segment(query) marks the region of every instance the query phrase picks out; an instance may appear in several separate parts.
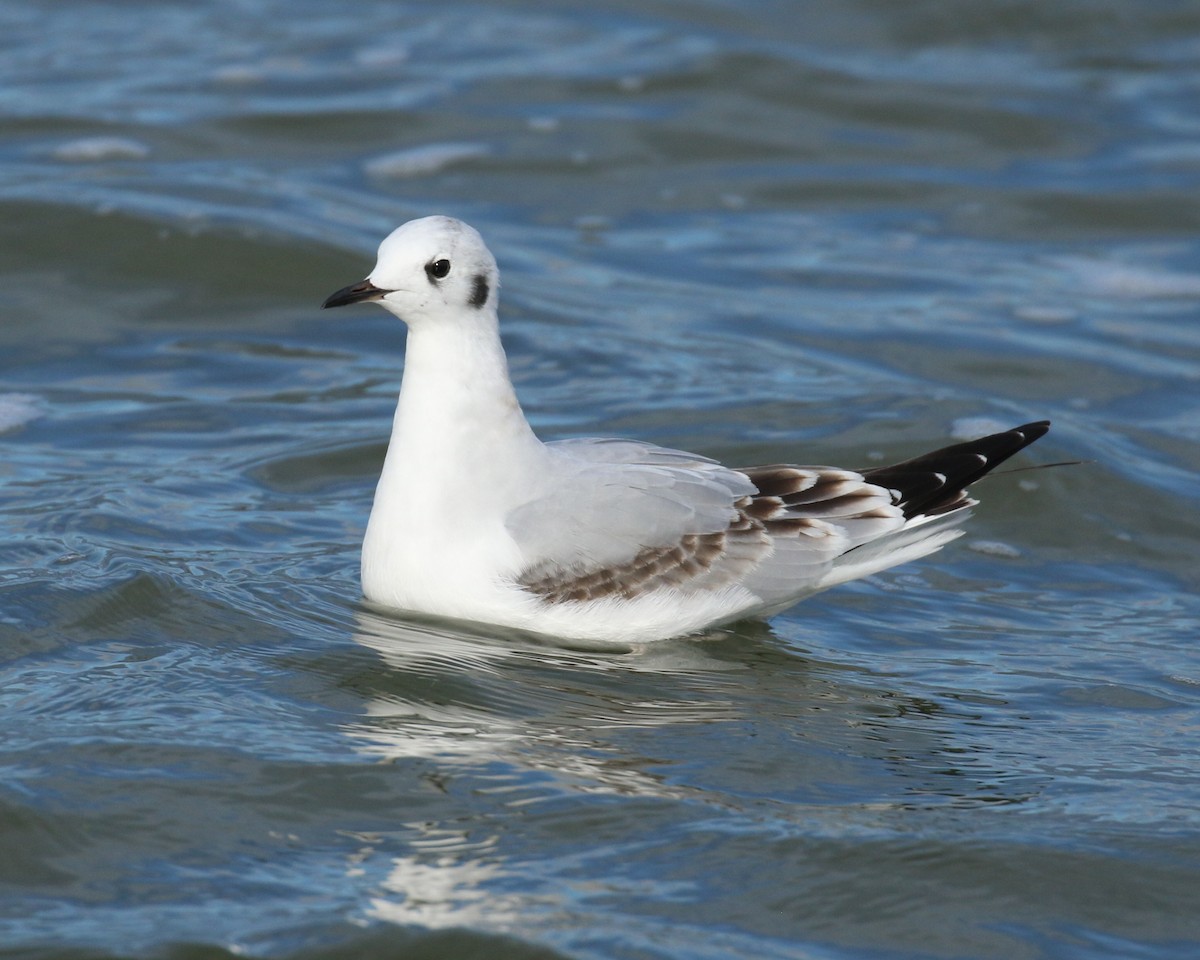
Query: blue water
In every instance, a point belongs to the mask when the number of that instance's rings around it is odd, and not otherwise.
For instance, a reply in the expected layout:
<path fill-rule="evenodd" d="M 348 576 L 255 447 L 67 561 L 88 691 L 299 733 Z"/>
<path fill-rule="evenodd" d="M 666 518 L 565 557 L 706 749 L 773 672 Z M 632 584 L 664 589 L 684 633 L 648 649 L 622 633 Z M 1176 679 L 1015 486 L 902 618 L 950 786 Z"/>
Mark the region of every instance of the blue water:
<path fill-rule="evenodd" d="M 0 8 L 0 728 L 0 957 L 603 958 L 870 960 L 909 958 L 1179 958 L 1200 955 L 1200 240 L 1200 8 L 1166 0 L 972 4 L 658 3 L 325 4 L 271 0 L 104 4 L 42 0 Z M 610 652 L 372 612 L 358 600 L 357 555 L 403 364 L 403 329 L 381 310 L 319 311 L 322 297 L 368 271 L 376 242 L 399 221 L 437 211 L 472 221 L 501 261 L 505 338 L 524 407 L 544 437 L 617 434 L 693 449 L 738 464 L 795 460 L 865 466 L 916 454 L 978 424 L 1054 420 L 1054 430 L 1017 463 L 1085 462 L 987 480 L 968 536 L 938 555 L 817 597 L 770 621 Z"/>

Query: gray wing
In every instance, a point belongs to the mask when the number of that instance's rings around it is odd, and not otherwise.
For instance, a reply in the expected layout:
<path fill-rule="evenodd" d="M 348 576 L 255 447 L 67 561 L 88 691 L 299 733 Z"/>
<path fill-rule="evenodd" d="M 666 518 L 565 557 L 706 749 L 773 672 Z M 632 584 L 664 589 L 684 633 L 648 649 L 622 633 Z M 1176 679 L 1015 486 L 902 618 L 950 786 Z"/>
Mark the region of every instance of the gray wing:
<path fill-rule="evenodd" d="M 527 565 L 519 580 L 542 597 L 573 592 L 587 581 L 588 593 L 596 593 L 596 578 L 617 577 L 628 589 L 636 578 L 648 590 L 654 578 L 649 567 L 665 567 L 675 560 L 681 565 L 698 553 L 708 560 L 716 538 L 728 531 L 738 518 L 735 502 L 755 492 L 749 478 L 706 458 L 635 441 L 583 439 L 546 444 L 550 459 L 540 494 L 510 514 L 505 524 L 521 550 Z"/>
<path fill-rule="evenodd" d="M 799 595 L 825 577 L 838 555 L 904 524 L 891 491 L 865 481 L 860 474 L 835 468 L 774 466 L 735 470 L 696 455 L 631 441 L 609 440 L 568 440 L 546 445 L 551 457 L 544 493 L 511 513 L 506 524 L 526 560 L 518 581 L 531 593 L 554 603 L 614 596 L 630 598 L 668 587 L 686 591 L 708 591 L 738 582 L 765 602 Z"/>

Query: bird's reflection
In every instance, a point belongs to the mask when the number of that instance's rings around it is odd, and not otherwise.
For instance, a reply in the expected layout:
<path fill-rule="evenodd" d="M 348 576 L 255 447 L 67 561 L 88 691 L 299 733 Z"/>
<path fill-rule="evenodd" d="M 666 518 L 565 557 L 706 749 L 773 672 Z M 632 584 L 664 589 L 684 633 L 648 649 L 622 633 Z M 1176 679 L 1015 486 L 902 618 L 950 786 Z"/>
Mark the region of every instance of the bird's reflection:
<path fill-rule="evenodd" d="M 571 648 L 544 638 L 442 621 L 405 620 L 366 610 L 359 612 L 355 641 L 377 653 L 387 669 L 373 673 L 365 690 L 365 716 L 346 728 L 364 753 L 387 759 L 422 756 L 460 763 L 519 756 L 522 766 L 590 782 L 588 789 L 612 789 L 623 793 L 662 789 L 661 779 L 641 769 L 613 749 L 611 730 L 725 722 L 737 715 L 733 701 L 722 693 L 723 677 L 743 671 L 742 665 L 711 655 L 712 645 L 696 641 L 658 643 L 645 648 L 614 646 L 604 650 Z"/>
<path fill-rule="evenodd" d="M 910 691 L 862 666 L 806 656 L 761 623 L 741 624 L 696 638 L 584 651 L 546 638 L 445 621 L 407 620 L 365 609 L 358 612 L 356 642 L 376 653 L 386 668 L 358 678 L 365 712 L 345 729 L 362 753 L 382 759 L 425 757 L 459 768 L 505 760 L 569 789 L 676 797 L 704 787 L 672 772 L 680 762 L 721 770 L 740 764 L 790 772 L 797 784 L 850 778 L 851 789 L 865 777 L 879 777 L 879 763 L 904 782 L 903 797 L 977 795 L 968 758 L 992 790 L 1004 771 L 984 771 L 988 750 L 953 742 L 960 701 Z M 804 786 L 795 786 L 785 796 L 804 797 Z M 763 754 L 766 742 L 776 742 L 777 753 Z M 705 751 L 687 758 L 675 754 Z"/>
<path fill-rule="evenodd" d="M 1017 803 L 1028 797 L 1029 782 L 1007 777 L 998 753 L 976 734 L 984 722 L 956 715 L 958 700 L 904 692 L 889 678 L 860 665 L 808 656 L 763 624 L 745 624 L 697 638 L 606 650 L 578 650 L 547 639 L 440 621 L 407 620 L 365 609 L 358 611 L 355 641 L 378 657 L 379 667 L 353 675 L 363 712 L 343 728 L 361 756 L 409 769 L 415 759 L 425 785 L 444 794 L 444 816 L 404 822 L 404 845 L 387 844 L 386 867 L 372 911 L 377 918 L 428 925 L 485 925 L 481 917 L 521 916 L 541 894 L 528 890 L 506 907 L 500 892 L 523 886 L 512 865 L 530 852 L 597 828 L 620 832 L 652 810 L 687 811 L 687 818 L 767 817 L 777 830 L 843 831 L 865 820 L 874 829 L 914 807 L 970 803 Z M 375 849 L 364 838 L 364 859 Z"/>

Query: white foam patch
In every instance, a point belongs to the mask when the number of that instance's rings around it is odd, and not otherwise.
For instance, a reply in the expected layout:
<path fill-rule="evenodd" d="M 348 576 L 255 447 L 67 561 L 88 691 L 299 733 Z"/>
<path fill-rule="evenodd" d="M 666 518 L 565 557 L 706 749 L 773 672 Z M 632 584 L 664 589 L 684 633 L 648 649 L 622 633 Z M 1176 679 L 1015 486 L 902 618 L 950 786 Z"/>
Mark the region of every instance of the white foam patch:
<path fill-rule="evenodd" d="M 1065 258 L 1062 263 L 1076 274 L 1087 287 L 1097 292 L 1110 295 L 1144 298 L 1172 298 L 1200 296 L 1200 274 L 1180 272 L 1158 268 L 1118 263 L 1110 260 L 1092 260 L 1080 258 Z"/>
<path fill-rule="evenodd" d="M 1058 325 L 1071 323 L 1077 320 L 1079 316 L 1078 311 L 1070 308 L 1045 305 L 1031 304 L 1018 307 L 1014 309 L 1014 315 L 1019 319 L 1029 323 L 1043 325 Z"/>
<path fill-rule="evenodd" d="M 365 163 L 365 170 L 371 176 L 389 178 L 402 178 L 437 172 L 455 164 L 489 155 L 491 151 L 487 145 L 475 143 L 444 143 L 426 145 L 380 156 Z"/>
<path fill-rule="evenodd" d="M 0 394 L 0 433 L 16 429 L 23 426 L 42 415 L 39 398 L 33 395 L 16 393 Z"/>
<path fill-rule="evenodd" d="M 410 52 L 408 48 L 392 42 L 388 42 L 381 45 L 361 49 L 354 54 L 354 61 L 361 66 L 371 68 L 384 68 L 393 67 L 407 61 L 410 57 Z"/>
<path fill-rule="evenodd" d="M 78 139 L 60 144 L 52 150 L 51 154 L 54 159 L 70 162 L 92 162 L 125 159 L 142 159 L 150 155 L 150 147 L 140 142 L 129 138 L 106 136 L 98 136 Z"/>
<path fill-rule="evenodd" d="M 1008 544 L 999 541 L 981 540 L 972 540 L 965 545 L 973 551 L 987 555 L 1011 559 L 1019 558 L 1022 554 L 1018 549 Z"/>
<path fill-rule="evenodd" d="M 230 85 L 248 85 L 258 83 L 265 79 L 265 75 L 262 69 L 248 64 L 230 64 L 219 68 L 213 72 L 213 79 L 218 83 Z"/>
<path fill-rule="evenodd" d="M 977 439 L 991 434 L 1008 431 L 1013 424 L 1002 422 L 986 417 L 966 417 L 957 419 L 951 424 L 950 435 L 953 439 L 963 441 Z"/>

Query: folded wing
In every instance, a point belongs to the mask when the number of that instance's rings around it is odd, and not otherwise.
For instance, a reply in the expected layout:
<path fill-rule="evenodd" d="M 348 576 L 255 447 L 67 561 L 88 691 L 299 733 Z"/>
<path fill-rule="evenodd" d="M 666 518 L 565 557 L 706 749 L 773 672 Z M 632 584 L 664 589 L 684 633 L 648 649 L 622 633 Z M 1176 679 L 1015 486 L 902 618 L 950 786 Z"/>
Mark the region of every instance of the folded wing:
<path fill-rule="evenodd" d="M 555 477 L 553 498 L 540 495 L 508 516 L 507 526 L 526 560 L 517 580 L 526 591 L 548 603 L 574 603 L 613 597 L 630 599 L 664 590 L 682 593 L 706 593 L 735 585 L 747 592 L 746 613 L 769 612 L 829 586 L 932 552 L 959 533 L 953 529 L 973 503 L 964 488 L 1047 431 L 1047 423 L 1036 423 L 930 453 L 896 465 L 859 472 L 826 466 L 769 465 L 735 470 L 694 455 L 633 441 L 573 440 L 549 444 Z"/>

